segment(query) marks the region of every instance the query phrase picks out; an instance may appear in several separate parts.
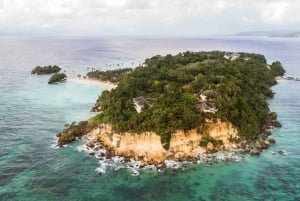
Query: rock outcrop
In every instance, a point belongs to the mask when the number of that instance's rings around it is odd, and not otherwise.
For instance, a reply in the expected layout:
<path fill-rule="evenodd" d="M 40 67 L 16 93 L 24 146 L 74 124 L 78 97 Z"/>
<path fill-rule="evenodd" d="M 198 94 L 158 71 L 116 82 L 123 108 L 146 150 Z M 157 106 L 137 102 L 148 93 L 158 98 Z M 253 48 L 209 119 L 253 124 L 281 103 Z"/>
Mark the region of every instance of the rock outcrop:
<path fill-rule="evenodd" d="M 141 135 L 135 134 L 125 133 L 116 137 L 116 135 L 113 136 L 114 147 L 116 151 L 115 152 L 116 155 L 121 155 L 127 157 L 132 157 L 136 160 L 143 160 L 144 162 L 151 163 L 162 163 L 165 159 L 166 154 L 166 150 L 162 147 L 160 136 L 159 136 L 152 132 L 146 132 L 142 134 L 139 134 Z"/>
<path fill-rule="evenodd" d="M 216 122 L 210 121 L 203 125 L 201 130 L 202 130 L 203 137 L 215 139 L 214 140 L 222 142 L 223 148 L 228 151 L 231 150 L 233 144 L 231 141 L 231 139 L 237 139 L 238 137 L 238 132 L 237 130 L 231 123 L 227 122 L 222 122 L 218 120 Z"/>
<path fill-rule="evenodd" d="M 200 142 L 202 137 L 197 131 L 197 129 L 193 129 L 185 132 L 183 130 L 179 130 L 172 134 L 171 135 L 169 151 L 169 156 L 171 156 L 171 158 L 179 159 L 185 157 L 194 157 L 197 153 L 201 152 L 205 152 L 205 149 L 199 147 Z"/>
<path fill-rule="evenodd" d="M 102 124 L 97 128 L 94 129 L 86 135 L 91 139 L 93 143 L 101 142 L 107 149 L 110 156 L 116 155 L 143 161 L 148 164 L 161 164 L 165 159 L 186 160 L 192 160 L 198 157 L 199 153 L 212 152 L 213 150 L 222 149 L 230 150 L 232 144 L 228 138 L 232 138 L 237 137 L 237 129 L 233 127 L 230 123 L 219 122 L 215 123 L 210 122 L 200 128 L 188 130 L 189 131 L 178 130 L 171 134 L 169 149 L 165 150 L 162 145 L 160 136 L 153 132 L 145 132 L 141 134 L 131 133 L 114 133 L 110 124 Z M 222 148 L 216 146 L 211 142 L 205 147 L 200 147 L 200 143 L 203 136 L 208 137 L 217 141 L 222 141 Z M 92 142 L 89 142 L 89 146 L 91 146 Z"/>

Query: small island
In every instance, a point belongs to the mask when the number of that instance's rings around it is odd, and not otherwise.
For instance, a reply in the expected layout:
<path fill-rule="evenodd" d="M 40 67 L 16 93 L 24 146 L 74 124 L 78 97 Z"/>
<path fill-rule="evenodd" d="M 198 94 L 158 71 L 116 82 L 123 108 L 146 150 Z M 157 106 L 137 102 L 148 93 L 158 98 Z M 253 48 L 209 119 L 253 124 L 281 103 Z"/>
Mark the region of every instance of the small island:
<path fill-rule="evenodd" d="M 35 74 L 39 75 L 50 74 L 57 73 L 62 69 L 58 66 L 55 65 L 51 66 L 53 65 L 49 65 L 47 66 L 36 66 L 31 72 L 31 74 Z"/>
<path fill-rule="evenodd" d="M 53 74 L 50 78 L 48 82 L 48 84 L 52 84 L 60 82 L 62 82 L 66 81 L 67 77 L 68 76 L 64 73 L 57 73 Z"/>
<path fill-rule="evenodd" d="M 107 73 L 99 71 L 88 73 L 89 77 L 118 82 L 118 86 L 110 91 L 104 90 L 92 110 L 100 113 L 88 120 L 68 125 L 58 135 L 58 146 L 62 146 L 84 136 L 89 137 L 86 146 L 90 149 L 94 150 L 93 154 L 103 157 L 121 156 L 128 160 L 133 159 L 143 162 L 141 166 L 153 164 L 163 167 L 167 160 L 190 161 L 197 161 L 206 154 L 218 152 L 235 152 L 254 155 L 259 155 L 261 151 L 269 147 L 275 140 L 270 137 L 272 127 L 281 127 L 275 112 L 270 111 L 267 100 L 275 95 L 270 88 L 277 83 L 275 77 L 282 76 L 285 72 L 280 62 L 274 62 L 269 65 L 263 55 L 246 53 L 238 53 L 217 51 L 205 52 L 192 52 L 188 51 L 177 55 L 155 56 L 145 60 L 144 64 L 132 70 L 127 69 Z M 103 148 L 107 151 L 97 154 L 97 151 Z M 107 74 L 112 74 L 109 78 Z"/>

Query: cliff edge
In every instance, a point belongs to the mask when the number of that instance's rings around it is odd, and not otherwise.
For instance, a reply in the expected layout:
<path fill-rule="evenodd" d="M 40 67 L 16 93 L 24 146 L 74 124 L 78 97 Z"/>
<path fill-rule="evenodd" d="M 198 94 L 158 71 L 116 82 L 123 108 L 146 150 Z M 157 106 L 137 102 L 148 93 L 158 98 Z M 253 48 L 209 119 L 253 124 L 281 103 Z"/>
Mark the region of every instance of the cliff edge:
<path fill-rule="evenodd" d="M 116 156 L 122 156 L 126 158 L 132 158 L 136 160 L 140 160 L 147 164 L 158 164 L 163 163 L 166 159 L 181 160 L 196 160 L 199 158 L 199 154 L 204 153 L 209 153 L 217 151 L 230 151 L 234 143 L 229 140 L 228 138 L 237 137 L 237 129 L 233 127 L 231 123 L 225 122 L 220 122 L 216 123 L 209 123 L 203 128 L 192 129 L 187 131 L 179 130 L 171 134 L 169 149 L 164 149 L 159 135 L 153 132 L 145 132 L 141 134 L 124 132 L 126 133 L 117 133 L 112 130 L 112 126 L 109 124 L 102 124 L 88 133 L 87 136 L 90 140 L 85 144 L 93 149 L 96 144 L 101 144 L 108 150 L 107 157 Z M 212 139 L 219 144 L 205 143 L 200 143 L 204 139 Z"/>

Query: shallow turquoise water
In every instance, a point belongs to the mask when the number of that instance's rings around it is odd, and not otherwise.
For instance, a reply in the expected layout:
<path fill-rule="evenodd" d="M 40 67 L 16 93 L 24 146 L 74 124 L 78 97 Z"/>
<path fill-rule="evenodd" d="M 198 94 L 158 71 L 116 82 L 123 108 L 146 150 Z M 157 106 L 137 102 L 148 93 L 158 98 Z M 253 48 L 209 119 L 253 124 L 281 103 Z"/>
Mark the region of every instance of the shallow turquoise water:
<path fill-rule="evenodd" d="M 131 176 L 130 170 L 108 171 L 104 176 L 97 176 L 94 171 L 98 166 L 98 161 L 77 149 L 84 141 L 77 141 L 62 149 L 54 149 L 55 139 L 55 133 L 61 130 L 64 124 L 85 119 L 93 115 L 89 110 L 99 94 L 104 88 L 96 86 L 68 82 L 57 85 L 47 85 L 48 76 L 30 76 L 30 69 L 36 65 L 57 64 L 61 65 L 71 73 L 85 72 L 87 67 L 116 68 L 117 63 L 130 66 L 132 62 L 139 63 L 143 58 L 159 53 L 176 52 L 188 49 L 193 50 L 210 50 L 221 49 L 225 50 L 256 52 L 265 54 L 268 60 L 272 61 L 277 59 L 282 61 L 287 71 L 287 75 L 299 76 L 300 54 L 300 40 L 294 39 L 228 39 L 172 40 L 150 40 L 108 39 L 104 40 L 88 39 L 75 40 L 41 39 L 0 39 L 1 48 L 0 55 L 0 200 L 106 200 L 110 201 L 127 200 L 181 200 L 300 200 L 300 152 L 298 146 L 300 142 L 300 121 L 298 117 L 300 110 L 300 82 L 292 81 L 281 81 L 273 89 L 276 93 L 275 98 L 269 101 L 271 109 L 278 113 L 278 117 L 283 126 L 279 129 L 274 129 L 273 136 L 278 142 L 259 157 L 247 157 L 245 161 L 214 164 L 210 166 L 202 165 L 193 165 L 185 170 L 167 170 L 161 173 L 154 173 L 146 170 L 136 177 Z M 280 150 L 285 150 L 287 155 L 271 154 Z"/>

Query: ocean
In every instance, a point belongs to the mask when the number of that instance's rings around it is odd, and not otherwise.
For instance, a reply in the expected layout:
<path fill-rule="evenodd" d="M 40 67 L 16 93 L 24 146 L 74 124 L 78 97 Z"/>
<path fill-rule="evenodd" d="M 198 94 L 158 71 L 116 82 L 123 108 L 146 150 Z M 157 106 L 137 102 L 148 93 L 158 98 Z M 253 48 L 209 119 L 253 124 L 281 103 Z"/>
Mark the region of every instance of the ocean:
<path fill-rule="evenodd" d="M 300 200 L 300 121 L 299 117 L 300 107 L 300 82 L 282 80 L 272 89 L 276 94 L 274 98 L 269 100 L 271 110 L 277 112 L 282 128 L 274 129 L 272 136 L 277 143 L 257 157 L 246 156 L 246 159 L 238 162 L 223 162 L 210 165 L 191 165 L 184 169 L 168 169 L 162 172 L 142 171 L 139 176 L 132 176 L 129 169 L 109 170 L 102 176 L 97 175 L 95 169 L 100 166 L 97 159 L 78 149 L 85 141 L 79 140 L 63 148 L 55 149 L 56 138 L 55 134 L 63 129 L 64 124 L 87 119 L 93 115 L 90 110 L 98 96 L 106 88 L 97 86 L 73 82 L 68 82 L 48 86 L 49 75 L 38 76 L 30 74 L 31 69 L 38 65 L 60 65 L 72 76 L 85 74 L 90 67 L 103 70 L 137 66 L 146 58 L 159 54 L 176 53 L 188 50 L 194 51 L 209 50 L 242 51 L 264 54 L 269 62 L 280 60 L 287 71 L 286 76 L 300 77 L 300 38 L 262 38 L 222 37 L 194 39 L 157 39 L 107 38 L 103 39 L 93 38 L 32 38 L 0 37 L 0 201 L 33 201 L 63 200 L 70 201 L 145 201 L 149 200 L 166 201 L 193 201 L 216 200 L 233 201 L 256 200 Z M 276 154 L 281 150 L 285 151 L 284 155 Z"/>

